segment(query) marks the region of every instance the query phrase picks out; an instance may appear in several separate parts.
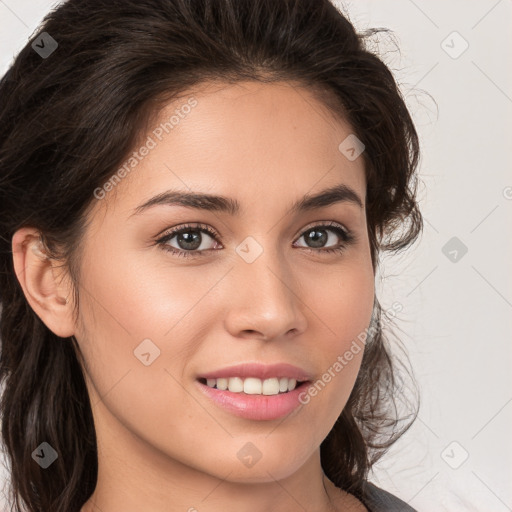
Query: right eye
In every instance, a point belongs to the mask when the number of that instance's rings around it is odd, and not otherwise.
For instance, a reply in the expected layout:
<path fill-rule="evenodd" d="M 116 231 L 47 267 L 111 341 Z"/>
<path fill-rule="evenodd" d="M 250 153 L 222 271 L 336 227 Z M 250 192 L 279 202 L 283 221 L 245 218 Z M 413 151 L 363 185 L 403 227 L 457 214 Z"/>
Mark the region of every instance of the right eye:
<path fill-rule="evenodd" d="M 206 247 L 200 248 L 206 240 L 203 240 L 204 234 L 209 238 L 214 240 L 220 237 L 211 227 L 204 225 L 187 225 L 175 227 L 168 231 L 156 241 L 163 249 L 179 256 L 188 257 L 202 255 L 205 251 L 219 248 L 215 246 L 210 248 Z M 178 247 L 168 244 L 172 239 L 176 239 Z"/>

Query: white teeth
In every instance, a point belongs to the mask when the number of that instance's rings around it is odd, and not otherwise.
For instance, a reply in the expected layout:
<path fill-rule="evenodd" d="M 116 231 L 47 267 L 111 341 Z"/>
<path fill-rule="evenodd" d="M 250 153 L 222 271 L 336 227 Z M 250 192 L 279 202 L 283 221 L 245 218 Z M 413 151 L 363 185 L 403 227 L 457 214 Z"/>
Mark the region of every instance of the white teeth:
<path fill-rule="evenodd" d="M 264 395 L 275 395 L 279 393 L 279 379 L 275 378 L 271 378 L 263 381 L 262 391 Z"/>
<path fill-rule="evenodd" d="M 262 392 L 262 382 L 260 379 L 256 378 L 247 378 L 244 380 L 243 389 L 244 393 L 249 394 L 261 394 Z"/>
<path fill-rule="evenodd" d="M 242 392 L 244 388 L 244 384 L 242 379 L 238 377 L 233 377 L 228 379 L 228 387 L 229 391 L 234 392 Z"/>
<path fill-rule="evenodd" d="M 217 389 L 222 390 L 227 390 L 228 388 L 228 379 L 226 378 L 218 378 L 217 380 L 216 378 L 216 383 Z M 215 382 L 214 383 L 212 387 L 215 386 Z M 215 379 L 211 379 L 213 380 L 215 381 Z"/>
<path fill-rule="evenodd" d="M 275 377 L 263 380 L 251 377 L 243 379 L 238 377 L 229 378 L 207 379 L 206 382 L 209 387 L 216 388 L 220 390 L 228 390 L 231 392 L 258 395 L 276 395 L 280 393 L 284 393 L 295 389 L 297 384 L 296 379 L 284 377 L 280 378 Z"/>

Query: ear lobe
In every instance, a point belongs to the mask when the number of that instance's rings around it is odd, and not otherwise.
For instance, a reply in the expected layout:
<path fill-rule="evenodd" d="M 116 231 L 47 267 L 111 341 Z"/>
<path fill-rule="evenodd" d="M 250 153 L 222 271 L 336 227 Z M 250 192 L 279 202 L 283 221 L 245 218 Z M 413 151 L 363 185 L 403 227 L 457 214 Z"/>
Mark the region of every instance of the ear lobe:
<path fill-rule="evenodd" d="M 71 296 L 71 287 L 63 283 L 69 281 L 58 279 L 57 265 L 48 255 L 43 248 L 39 232 L 33 228 L 25 227 L 18 230 L 13 236 L 12 241 L 13 263 L 17 277 L 26 298 L 33 310 L 48 328 L 58 336 L 63 337 L 71 337 L 75 332 L 72 317 L 72 303 L 63 297 Z"/>

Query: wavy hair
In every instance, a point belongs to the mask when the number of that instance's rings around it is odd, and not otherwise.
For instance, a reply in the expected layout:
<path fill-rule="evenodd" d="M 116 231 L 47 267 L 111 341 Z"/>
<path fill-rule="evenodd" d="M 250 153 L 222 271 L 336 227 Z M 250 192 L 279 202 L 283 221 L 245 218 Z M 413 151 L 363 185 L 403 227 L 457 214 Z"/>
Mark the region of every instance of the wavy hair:
<path fill-rule="evenodd" d="M 368 38 L 384 29 L 358 33 L 343 12 L 328 0 L 68 0 L 51 11 L 0 80 L 0 333 L 1 433 L 10 468 L 10 498 L 15 512 L 78 512 L 95 489 L 98 467 L 95 428 L 76 338 L 62 339 L 49 330 L 29 306 L 14 270 L 11 243 L 14 232 L 25 225 L 38 229 L 49 257 L 68 269 L 74 286 L 75 314 L 78 319 L 80 271 L 80 242 L 87 226 L 87 213 L 94 200 L 93 191 L 113 175 L 163 106 L 200 83 L 213 79 L 231 83 L 244 80 L 265 82 L 286 81 L 311 89 L 331 111 L 345 119 L 365 146 L 364 159 L 367 182 L 366 213 L 374 273 L 382 251 L 399 251 L 414 243 L 424 226 L 416 198 L 419 140 L 411 117 L 391 70 L 367 47 Z M 361 497 L 371 466 L 412 423 L 418 413 L 412 403 L 408 414 L 401 418 L 396 403 L 404 393 L 399 366 L 381 322 L 382 308 L 375 296 L 372 337 L 367 341 L 359 375 L 345 408 L 321 446 L 322 470 L 339 487 Z M 59 458 L 45 471 L 32 459 L 32 452 L 43 441 L 59 448 Z M 59 44 L 45 59 L 32 46 L 45 31 Z"/>

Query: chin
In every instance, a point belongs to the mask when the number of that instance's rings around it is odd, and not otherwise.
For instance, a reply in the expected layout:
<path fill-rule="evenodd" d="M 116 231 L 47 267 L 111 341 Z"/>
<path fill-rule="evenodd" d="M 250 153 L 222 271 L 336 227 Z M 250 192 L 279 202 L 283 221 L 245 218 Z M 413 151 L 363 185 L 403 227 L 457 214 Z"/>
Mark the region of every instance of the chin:
<path fill-rule="evenodd" d="M 298 448 L 301 442 L 297 438 L 297 449 L 287 446 L 278 448 L 269 444 L 268 440 L 262 438 L 261 442 L 248 436 L 247 441 L 242 443 L 238 441 L 234 450 L 234 457 L 214 457 L 210 459 L 221 461 L 212 468 L 214 472 L 219 478 L 238 483 L 261 483 L 274 482 L 288 477 L 296 472 L 309 459 L 304 453 L 303 460 L 299 460 L 300 452 Z M 226 452 L 232 452 L 232 448 L 226 448 Z M 220 467 L 223 474 L 217 475 Z M 295 457 L 290 455 L 295 452 Z"/>

